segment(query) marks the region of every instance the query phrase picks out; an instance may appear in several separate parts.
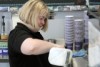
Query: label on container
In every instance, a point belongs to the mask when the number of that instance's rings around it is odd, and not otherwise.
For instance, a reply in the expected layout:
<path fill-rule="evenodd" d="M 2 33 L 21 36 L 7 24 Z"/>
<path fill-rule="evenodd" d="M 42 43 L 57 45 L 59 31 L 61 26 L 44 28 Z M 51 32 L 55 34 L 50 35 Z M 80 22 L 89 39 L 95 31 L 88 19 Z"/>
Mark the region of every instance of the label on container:
<path fill-rule="evenodd" d="M 3 51 L 2 55 L 3 59 L 8 59 L 8 49 L 7 48 L 3 48 L 2 53 Z"/>

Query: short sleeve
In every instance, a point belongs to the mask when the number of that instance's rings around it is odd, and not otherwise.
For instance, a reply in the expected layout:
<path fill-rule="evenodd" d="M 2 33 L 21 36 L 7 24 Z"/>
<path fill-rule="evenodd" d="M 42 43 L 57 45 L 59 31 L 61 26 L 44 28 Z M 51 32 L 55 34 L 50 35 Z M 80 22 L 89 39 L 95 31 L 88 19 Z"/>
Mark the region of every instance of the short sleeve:
<path fill-rule="evenodd" d="M 29 35 L 25 32 L 18 32 L 20 33 L 16 32 L 19 34 L 16 34 L 15 38 L 13 39 L 15 39 L 12 45 L 12 47 L 14 51 L 14 52 L 21 53 L 21 46 L 24 40 L 30 37 L 30 35 Z"/>

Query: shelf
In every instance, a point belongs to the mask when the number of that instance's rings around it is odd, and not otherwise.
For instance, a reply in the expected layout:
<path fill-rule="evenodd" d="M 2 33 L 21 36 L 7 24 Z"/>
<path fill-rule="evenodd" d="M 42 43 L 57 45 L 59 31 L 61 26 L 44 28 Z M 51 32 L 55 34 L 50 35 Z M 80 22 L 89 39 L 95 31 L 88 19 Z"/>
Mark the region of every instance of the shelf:
<path fill-rule="evenodd" d="M 74 2 L 69 2 L 71 3 L 47 3 L 46 2 L 47 6 L 61 6 L 70 5 L 74 5 Z M 20 7 L 24 4 L 0 4 L 0 7 L 9 7 L 7 6 L 11 7 L 13 6 Z"/>
<path fill-rule="evenodd" d="M 0 59 L 0 63 L 7 62 L 9 62 L 9 59 Z"/>
<path fill-rule="evenodd" d="M 9 40 L 0 40 L 0 42 L 7 42 Z"/>
<path fill-rule="evenodd" d="M 45 3 L 49 6 L 63 6 L 70 5 L 74 5 L 74 2 L 69 2 L 71 3 Z"/>
<path fill-rule="evenodd" d="M 89 5 L 100 5 L 100 0 L 89 0 Z"/>
<path fill-rule="evenodd" d="M 26 2 L 27 1 L 29 0 L 0 0 L 0 4 L 22 4 Z"/>
<path fill-rule="evenodd" d="M 20 7 L 24 4 L 0 4 L 0 7 L 14 7 L 12 6 L 16 7 Z"/>
<path fill-rule="evenodd" d="M 75 5 L 74 0 L 44 0 L 42 1 L 48 5 L 48 6 L 52 6 L 50 5 L 55 6 L 59 6 L 70 5 L 74 5 L 74 3 Z M 29 0 L 0 0 L 0 6 L 19 6 L 19 7 L 23 5 L 24 3 L 28 1 Z"/>

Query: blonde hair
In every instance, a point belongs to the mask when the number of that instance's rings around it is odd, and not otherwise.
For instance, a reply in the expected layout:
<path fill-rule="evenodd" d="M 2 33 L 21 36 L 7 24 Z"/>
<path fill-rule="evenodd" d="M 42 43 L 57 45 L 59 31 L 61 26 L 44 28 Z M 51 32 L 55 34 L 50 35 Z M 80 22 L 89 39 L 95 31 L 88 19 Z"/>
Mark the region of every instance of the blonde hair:
<path fill-rule="evenodd" d="M 30 24 L 33 28 L 38 30 L 39 26 L 38 27 L 37 19 L 40 14 L 40 13 L 44 12 L 42 13 L 45 13 L 47 19 L 45 20 L 45 24 L 42 29 L 44 31 L 46 31 L 48 26 L 48 18 L 49 12 L 48 8 L 45 3 L 40 0 L 30 0 L 26 2 L 20 9 L 18 13 L 19 13 L 19 16 L 20 20 L 24 22 L 25 23 Z"/>

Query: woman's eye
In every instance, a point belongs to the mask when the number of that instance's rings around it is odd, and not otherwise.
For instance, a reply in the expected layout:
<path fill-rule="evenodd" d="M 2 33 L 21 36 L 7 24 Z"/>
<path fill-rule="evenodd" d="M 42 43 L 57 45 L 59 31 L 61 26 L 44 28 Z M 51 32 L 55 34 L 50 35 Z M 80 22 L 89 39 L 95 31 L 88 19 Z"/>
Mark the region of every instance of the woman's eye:
<path fill-rule="evenodd" d="M 43 20 L 42 16 L 40 19 L 41 20 Z"/>
<path fill-rule="evenodd" d="M 40 17 L 39 19 L 45 21 L 48 19 L 44 17 Z"/>
<path fill-rule="evenodd" d="M 40 18 L 40 20 L 45 20 L 45 18 Z"/>

